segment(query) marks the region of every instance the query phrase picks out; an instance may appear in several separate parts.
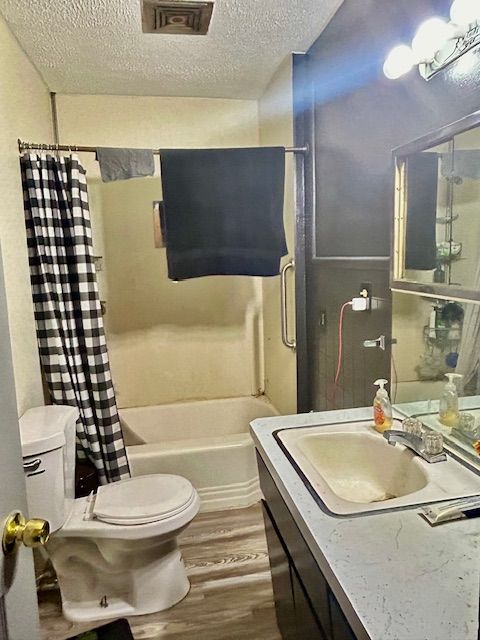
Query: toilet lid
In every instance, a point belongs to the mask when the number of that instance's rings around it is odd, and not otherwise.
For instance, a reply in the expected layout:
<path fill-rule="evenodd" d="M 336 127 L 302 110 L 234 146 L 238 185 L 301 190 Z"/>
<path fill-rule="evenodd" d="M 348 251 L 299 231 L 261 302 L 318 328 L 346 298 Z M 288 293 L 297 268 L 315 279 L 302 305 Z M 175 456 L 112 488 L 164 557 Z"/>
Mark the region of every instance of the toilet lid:
<path fill-rule="evenodd" d="M 101 521 L 113 524 L 145 524 L 158 521 L 176 515 L 188 507 L 195 498 L 195 490 L 189 481 L 181 476 L 161 474 L 136 477 L 99 487 L 97 493 L 93 510 L 94 515 Z"/>

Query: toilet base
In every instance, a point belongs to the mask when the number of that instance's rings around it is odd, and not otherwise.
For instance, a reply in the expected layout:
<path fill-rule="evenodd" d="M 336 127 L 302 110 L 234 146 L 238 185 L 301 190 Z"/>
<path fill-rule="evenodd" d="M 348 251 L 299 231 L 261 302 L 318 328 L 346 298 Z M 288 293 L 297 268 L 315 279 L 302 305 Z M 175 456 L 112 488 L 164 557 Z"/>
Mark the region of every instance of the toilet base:
<path fill-rule="evenodd" d="M 54 536 L 47 546 L 58 578 L 62 599 L 63 617 L 73 622 L 86 622 L 149 614 L 167 609 L 175 605 L 188 594 L 190 586 L 181 554 L 176 539 L 155 539 L 143 540 L 141 545 L 136 541 L 77 538 L 63 538 Z"/>
<path fill-rule="evenodd" d="M 156 605 L 152 608 L 144 607 L 134 607 L 127 602 L 117 599 L 110 601 L 107 608 L 99 608 L 98 602 L 73 603 L 69 602 L 62 602 L 62 611 L 64 618 L 72 622 L 79 623 L 101 621 L 122 617 L 129 617 L 142 615 L 146 615 L 163 611 L 176 605 L 187 596 L 190 590 L 190 584 L 187 578 L 187 583 L 183 590 L 184 592 L 176 599 L 168 604 L 161 605 L 160 608 Z"/>

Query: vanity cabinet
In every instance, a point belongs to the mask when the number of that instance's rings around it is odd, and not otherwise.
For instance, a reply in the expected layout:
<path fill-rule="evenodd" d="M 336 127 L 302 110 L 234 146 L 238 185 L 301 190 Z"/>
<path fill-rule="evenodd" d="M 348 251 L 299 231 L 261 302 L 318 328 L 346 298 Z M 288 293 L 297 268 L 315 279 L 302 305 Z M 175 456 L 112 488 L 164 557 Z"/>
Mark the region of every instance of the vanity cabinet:
<path fill-rule="evenodd" d="M 263 510 L 272 577 L 273 588 L 278 624 L 283 640 L 357 640 L 336 599 L 278 490 L 263 460 L 257 451 L 257 457 L 261 486 L 264 497 Z"/>
<path fill-rule="evenodd" d="M 305 637 L 326 639 L 318 620 L 299 577 L 273 521 L 272 517 L 267 505 L 263 502 L 264 520 L 268 547 L 277 620 L 283 640 L 298 640 Z"/>

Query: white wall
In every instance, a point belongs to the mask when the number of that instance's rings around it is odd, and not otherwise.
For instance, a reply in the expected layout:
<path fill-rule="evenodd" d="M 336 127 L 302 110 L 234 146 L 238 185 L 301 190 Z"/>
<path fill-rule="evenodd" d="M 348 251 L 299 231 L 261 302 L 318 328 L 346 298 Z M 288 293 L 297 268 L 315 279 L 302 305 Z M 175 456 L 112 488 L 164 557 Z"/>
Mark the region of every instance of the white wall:
<path fill-rule="evenodd" d="M 211 277 L 176 283 L 167 280 L 165 251 L 153 247 L 152 220 L 152 201 L 161 198 L 161 187 L 157 165 L 157 177 L 103 185 L 99 179 L 98 166 L 92 155 L 81 154 L 87 170 L 92 210 L 95 252 L 104 256 L 105 271 L 100 274 L 101 297 L 107 300 L 106 324 L 113 377 L 120 407 L 158 404 L 188 399 L 251 395 L 262 388 L 261 283 L 260 279 L 235 277 Z M 253 146 L 259 143 L 257 102 L 251 101 L 213 99 L 106 96 L 58 95 L 60 142 L 80 145 L 159 148 Z"/>
<path fill-rule="evenodd" d="M 31 407 L 44 404 L 33 311 L 29 274 L 17 138 L 28 140 L 49 142 L 52 138 L 49 93 L 44 83 L 21 49 L 1 17 L 0 18 L 0 176 L 0 239 L 2 248 L 17 397 L 19 415 Z"/>
<path fill-rule="evenodd" d="M 282 414 L 296 414 L 296 358 L 295 353 L 283 345 L 281 337 L 280 302 L 280 277 L 266 278 L 262 281 L 263 298 L 265 378 L 265 393 Z M 292 68 L 290 56 L 277 71 L 259 102 L 260 145 L 293 146 L 293 115 Z M 284 219 L 289 253 L 284 262 L 294 256 L 295 247 L 294 156 L 287 153 L 286 161 L 285 202 Z M 294 335 L 295 307 L 294 284 L 290 271 L 288 285 L 289 299 L 288 297 L 290 333 Z"/>

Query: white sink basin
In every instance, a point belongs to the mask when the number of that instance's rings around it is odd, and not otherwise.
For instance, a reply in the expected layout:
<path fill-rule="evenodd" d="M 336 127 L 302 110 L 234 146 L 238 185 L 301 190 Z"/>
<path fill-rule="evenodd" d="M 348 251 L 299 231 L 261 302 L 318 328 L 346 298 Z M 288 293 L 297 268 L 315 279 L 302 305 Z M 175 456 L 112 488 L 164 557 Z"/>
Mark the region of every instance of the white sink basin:
<path fill-rule="evenodd" d="M 293 463 L 302 474 L 311 488 L 330 511 L 339 515 L 353 515 L 389 509 L 410 507 L 416 505 L 480 494 L 480 477 L 449 456 L 446 461 L 430 464 L 401 445 L 392 446 L 372 428 L 370 422 L 358 422 L 338 425 L 293 428 L 280 431 L 277 436 Z"/>

